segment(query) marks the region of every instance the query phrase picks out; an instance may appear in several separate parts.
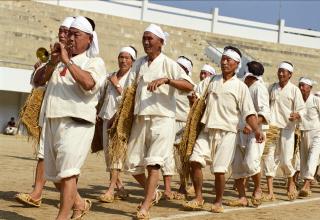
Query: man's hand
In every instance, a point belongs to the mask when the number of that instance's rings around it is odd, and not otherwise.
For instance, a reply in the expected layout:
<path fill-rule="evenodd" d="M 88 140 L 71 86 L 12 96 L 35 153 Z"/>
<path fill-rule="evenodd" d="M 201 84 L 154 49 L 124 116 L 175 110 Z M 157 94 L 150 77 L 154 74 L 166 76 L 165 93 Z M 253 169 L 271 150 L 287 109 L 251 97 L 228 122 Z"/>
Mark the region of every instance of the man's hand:
<path fill-rule="evenodd" d="M 252 132 L 252 128 L 248 125 L 246 125 L 243 130 L 243 133 L 247 135 L 251 133 Z"/>
<path fill-rule="evenodd" d="M 157 88 L 158 87 L 164 84 L 169 84 L 170 80 L 167 78 L 161 78 L 156 80 L 155 80 L 149 83 L 147 87 L 147 90 L 151 92 L 155 91 Z"/>
<path fill-rule="evenodd" d="M 116 75 L 116 74 L 114 74 L 110 76 L 109 75 L 108 80 L 116 87 L 119 83 L 118 79 Z"/>
<path fill-rule="evenodd" d="M 192 106 L 193 104 L 197 99 L 197 97 L 194 91 L 192 91 L 187 97 L 189 101 L 189 105 Z"/>
<path fill-rule="evenodd" d="M 264 135 L 263 134 L 260 129 L 259 129 L 255 131 L 255 136 L 257 144 L 258 143 L 262 143 L 265 139 Z"/>
<path fill-rule="evenodd" d="M 50 55 L 50 59 L 49 63 L 51 63 L 53 65 L 57 65 L 60 61 L 60 44 L 57 42 L 53 45 L 50 44 L 50 51 L 51 51 Z"/>
<path fill-rule="evenodd" d="M 65 64 L 66 64 L 70 61 L 69 54 L 69 53 L 66 48 L 65 45 L 59 42 L 60 48 L 60 55 L 61 61 Z"/>
<path fill-rule="evenodd" d="M 300 116 L 298 112 L 292 112 L 290 115 L 289 120 L 292 121 L 296 121 L 300 119 Z"/>
<path fill-rule="evenodd" d="M 39 67 L 42 63 L 43 62 L 39 61 L 34 64 L 34 68 L 35 70 L 39 68 Z"/>

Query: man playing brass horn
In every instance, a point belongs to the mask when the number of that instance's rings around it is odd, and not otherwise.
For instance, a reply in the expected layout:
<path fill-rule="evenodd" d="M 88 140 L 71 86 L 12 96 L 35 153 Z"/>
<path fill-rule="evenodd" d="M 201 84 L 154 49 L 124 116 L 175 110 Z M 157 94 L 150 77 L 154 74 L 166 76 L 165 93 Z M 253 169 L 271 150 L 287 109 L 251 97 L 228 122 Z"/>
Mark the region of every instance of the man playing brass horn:
<path fill-rule="evenodd" d="M 73 209 L 73 213 L 70 219 L 81 219 L 89 210 L 91 206 L 91 200 L 81 198 L 77 189 L 77 181 L 80 174 L 80 170 L 89 152 L 94 133 L 96 118 L 96 106 L 98 102 L 98 94 L 103 77 L 106 71 L 103 60 L 96 56 L 99 54 L 98 39 L 95 30 L 95 22 L 87 17 L 77 16 L 71 25 L 68 34 L 68 47 L 61 43 L 56 43 L 52 52 L 50 63 L 52 66 L 42 77 L 42 82 L 48 81 L 47 90 L 45 96 L 46 101 L 45 116 L 45 152 L 44 156 L 45 166 L 45 175 L 47 179 L 54 182 L 56 186 L 60 191 L 60 208 L 56 220 L 69 219 L 70 210 Z"/>
<path fill-rule="evenodd" d="M 40 207 L 42 198 L 42 194 L 43 188 L 46 182 L 44 175 L 44 117 L 44 112 L 46 100 L 45 99 L 42 101 L 42 105 L 39 117 L 39 126 L 42 127 L 42 131 L 40 135 L 39 146 L 37 157 L 38 159 L 36 168 L 36 172 L 33 191 L 29 194 L 25 193 L 20 193 L 16 195 L 16 199 L 22 203 L 36 207 Z M 48 69 L 52 68 L 50 63 L 43 63 L 40 61 L 35 64 L 36 70 L 31 81 L 31 82 L 35 87 L 40 84 L 40 78 L 44 73 Z M 73 17 L 66 17 L 59 28 L 58 37 L 60 43 L 65 44 L 67 43 L 68 30 L 70 26 L 74 19 Z"/>
<path fill-rule="evenodd" d="M 206 78 L 203 84 L 204 88 L 199 91 L 208 91 L 206 107 L 201 122 L 205 125 L 197 139 L 190 160 L 192 170 L 191 178 L 192 176 L 196 197 L 192 200 L 187 202 L 183 205 L 187 209 L 197 210 L 202 208 L 204 204 L 204 200 L 202 194 L 203 177 L 202 170 L 209 163 L 211 167 L 211 171 L 215 176 L 215 190 L 216 196 L 211 212 L 223 212 L 222 200 L 225 184 L 225 174 L 228 170 L 228 168 L 231 163 L 235 152 L 237 131 L 239 122 L 242 117 L 251 128 L 257 142 L 263 142 L 264 138 L 263 134 L 258 126 L 256 112 L 247 86 L 237 78 L 236 73 L 241 63 L 241 52 L 236 47 L 228 46 L 224 50 L 221 60 L 221 66 L 222 74 L 212 77 Z"/>

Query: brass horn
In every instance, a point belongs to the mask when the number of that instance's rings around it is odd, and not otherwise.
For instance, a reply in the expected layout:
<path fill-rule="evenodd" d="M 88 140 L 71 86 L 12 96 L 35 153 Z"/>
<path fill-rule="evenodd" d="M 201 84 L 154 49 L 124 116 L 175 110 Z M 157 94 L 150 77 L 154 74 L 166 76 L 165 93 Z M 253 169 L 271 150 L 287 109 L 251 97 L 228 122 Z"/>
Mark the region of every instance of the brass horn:
<path fill-rule="evenodd" d="M 37 49 L 36 53 L 36 57 L 43 63 L 47 62 L 49 58 L 49 54 L 50 55 L 48 51 L 46 51 L 48 50 L 42 47 L 41 47 Z"/>

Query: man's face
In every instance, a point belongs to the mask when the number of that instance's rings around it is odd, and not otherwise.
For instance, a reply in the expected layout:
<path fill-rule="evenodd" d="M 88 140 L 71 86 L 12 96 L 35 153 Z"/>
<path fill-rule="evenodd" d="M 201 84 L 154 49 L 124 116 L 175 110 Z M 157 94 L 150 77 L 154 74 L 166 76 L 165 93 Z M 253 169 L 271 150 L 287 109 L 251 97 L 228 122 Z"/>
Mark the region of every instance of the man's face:
<path fill-rule="evenodd" d="M 144 32 L 142 39 L 142 43 L 144 48 L 145 53 L 149 55 L 150 54 L 155 54 L 162 50 L 161 49 L 161 48 L 163 44 L 163 40 L 157 36 L 150 32 Z"/>
<path fill-rule="evenodd" d="M 59 43 L 60 42 L 64 44 L 68 43 L 67 42 L 68 32 L 69 29 L 68 28 L 64 26 L 60 26 L 58 34 Z"/>
<path fill-rule="evenodd" d="M 120 69 L 129 70 L 131 67 L 133 62 L 132 58 L 130 54 L 126 52 L 121 52 L 118 57 L 118 65 Z"/>
<path fill-rule="evenodd" d="M 235 73 L 236 68 L 237 70 L 238 64 L 239 62 L 236 61 L 229 57 L 225 55 L 223 55 L 221 59 L 221 63 L 220 61 L 221 66 L 221 70 L 223 74 L 231 74 Z"/>
<path fill-rule="evenodd" d="M 288 70 L 281 68 L 279 68 L 277 73 L 279 81 L 279 83 L 287 83 L 290 79 L 292 74 Z"/>
<path fill-rule="evenodd" d="M 68 45 L 70 46 L 72 54 L 76 55 L 82 53 L 88 49 L 92 40 L 92 36 L 78 29 L 72 27 L 69 29 L 68 36 Z"/>
<path fill-rule="evenodd" d="M 203 70 L 201 70 L 199 77 L 200 75 L 200 81 L 201 81 L 210 76 L 212 74 L 210 72 Z"/>
<path fill-rule="evenodd" d="M 310 92 L 311 92 L 312 86 L 309 85 L 301 82 L 299 84 L 299 88 L 303 96 L 309 96 Z"/>

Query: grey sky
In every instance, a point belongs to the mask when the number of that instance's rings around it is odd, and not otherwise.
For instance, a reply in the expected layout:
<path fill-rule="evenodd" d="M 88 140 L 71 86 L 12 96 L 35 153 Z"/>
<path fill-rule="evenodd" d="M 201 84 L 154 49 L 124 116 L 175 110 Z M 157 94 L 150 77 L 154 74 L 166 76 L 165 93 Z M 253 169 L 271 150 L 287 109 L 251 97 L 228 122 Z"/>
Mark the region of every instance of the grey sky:
<path fill-rule="evenodd" d="M 286 26 L 299 28 L 310 29 L 320 31 L 320 1 L 315 0 L 311 1 L 305 0 L 288 1 L 282 0 L 273 1 L 269 0 L 259 1 L 249 0 L 245 1 L 237 0 L 239 1 L 223 0 L 225 1 L 217 0 L 209 0 L 205 1 L 199 0 L 150 0 L 150 2 L 170 6 L 209 13 L 211 13 L 212 8 L 218 7 L 220 15 L 256 21 L 273 24 L 277 24 L 280 17 L 285 20 Z"/>

